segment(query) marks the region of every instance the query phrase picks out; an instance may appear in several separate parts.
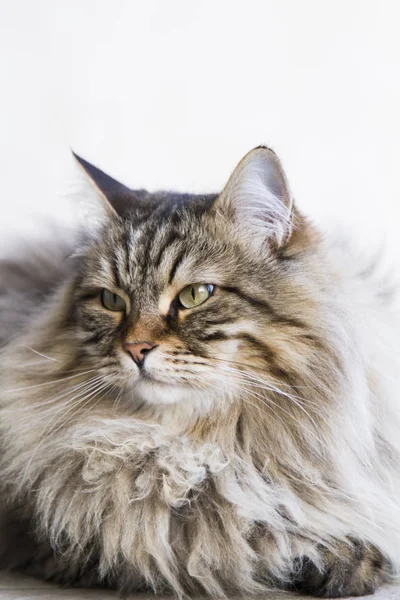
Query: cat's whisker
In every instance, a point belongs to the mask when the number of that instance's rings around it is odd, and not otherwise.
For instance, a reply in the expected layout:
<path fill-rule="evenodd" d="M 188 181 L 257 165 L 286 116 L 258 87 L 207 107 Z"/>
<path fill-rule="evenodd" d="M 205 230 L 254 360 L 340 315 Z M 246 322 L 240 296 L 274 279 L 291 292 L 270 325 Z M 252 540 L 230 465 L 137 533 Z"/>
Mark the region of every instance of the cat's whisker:
<path fill-rule="evenodd" d="M 241 400 L 265 414 L 266 413 L 261 406 L 264 406 L 269 409 L 272 414 L 282 423 L 285 429 L 287 429 L 287 425 L 283 419 L 276 412 L 273 407 L 275 407 L 281 410 L 297 423 L 302 430 L 304 428 L 304 424 L 276 403 L 272 401 L 270 397 L 265 398 L 259 394 L 250 390 L 246 384 L 244 386 L 239 383 L 238 386 L 244 393 Z M 214 383 L 209 382 L 202 379 L 202 382 L 219 391 L 221 391 L 220 386 L 218 386 Z M 249 401 L 249 396 L 259 401 L 261 401 L 262 405 L 253 403 Z M 307 429 L 307 432 L 311 433 L 321 445 L 322 441 L 315 434 Z"/>
<path fill-rule="evenodd" d="M 283 412 L 299 425 L 302 431 L 305 427 L 305 423 L 304 423 L 298 419 L 291 413 L 279 404 L 273 401 L 269 396 L 265 397 L 260 394 L 253 392 L 249 393 L 254 397 L 256 397 L 265 404 L 271 403 L 277 408 Z M 324 445 L 323 440 L 307 427 L 307 433 L 314 437 L 323 448 Z M 318 426 L 314 419 L 304 410 L 304 412 L 316 429 L 319 430 Z"/>
<path fill-rule="evenodd" d="M 105 376 L 99 375 L 88 380 L 84 382 L 72 387 L 65 391 L 61 394 L 41 403 L 35 403 L 34 406 L 36 408 L 40 408 L 47 405 L 52 404 L 66 397 L 71 393 L 83 388 L 87 388 L 91 384 L 102 379 Z M 45 409 L 44 413 L 47 415 L 49 411 L 52 411 L 54 407 L 50 407 L 49 409 Z"/>
<path fill-rule="evenodd" d="M 97 395 L 107 389 L 106 395 L 109 391 L 109 389 L 114 385 L 110 382 L 107 383 L 104 383 L 93 390 L 86 396 L 75 402 L 73 406 L 68 408 L 67 413 L 73 410 L 74 412 L 69 415 L 66 422 L 69 422 L 90 403 L 96 399 Z M 50 431 L 49 435 L 52 435 L 65 425 L 62 422 L 59 427 Z M 95 405 L 91 406 L 90 411 L 98 403 L 97 401 Z M 56 421 L 59 422 L 59 420 Z"/>
<path fill-rule="evenodd" d="M 268 414 L 268 411 L 263 410 L 262 406 L 258 404 L 253 403 L 249 400 L 247 396 L 242 398 L 242 400 L 247 404 L 258 410 L 264 414 Z M 268 403 L 267 401 L 266 403 L 262 405 L 269 409 L 270 412 L 281 422 L 285 429 L 287 429 L 287 426 L 284 421 Z"/>
<path fill-rule="evenodd" d="M 126 384 L 119 392 L 117 397 L 113 404 L 112 412 L 117 412 L 121 398 L 126 389 Z M 117 388 L 116 387 L 115 385 L 114 387 L 111 391 L 112 394 L 113 389 Z"/>
<path fill-rule="evenodd" d="M 84 382 L 65 391 L 62 394 L 42 403 L 35 405 L 35 408 L 39 408 L 44 405 L 52 404 L 53 405 L 43 411 L 43 416 L 41 413 L 38 417 L 38 421 L 51 417 L 56 413 L 58 414 L 59 412 L 67 407 L 77 398 L 91 389 L 99 382 L 102 377 L 96 377 Z M 31 421 L 28 413 L 27 419 L 28 427 L 31 427 Z M 55 401 L 58 403 L 54 406 Z M 62 402 L 58 402 L 59 400 L 63 400 Z M 22 421 L 24 416 L 22 415 Z"/>
<path fill-rule="evenodd" d="M 111 395 L 116 388 L 116 385 L 114 385 L 111 389 L 107 389 L 107 386 L 104 391 L 104 392 L 96 401 L 90 408 L 89 410 L 92 411 L 106 396 Z M 94 399 L 95 398 L 90 399 L 93 401 Z"/>
<path fill-rule="evenodd" d="M 221 393 L 221 387 L 214 382 L 207 381 L 205 378 L 198 376 L 197 378 L 202 384 L 206 383 L 206 385 L 211 387 Z M 247 397 L 249 395 L 249 391 L 245 388 L 246 397 L 242 398 L 244 402 L 252 406 L 267 415 L 267 413 L 259 404 L 255 404 L 250 402 Z M 284 421 L 282 419 L 273 409 L 266 401 L 263 405 L 265 406 L 285 425 Z"/>
<path fill-rule="evenodd" d="M 247 381 L 235 380 L 236 385 L 243 390 L 246 394 L 258 399 L 265 405 L 271 405 L 271 404 L 284 413 L 297 423 L 302 430 L 306 425 L 283 407 L 271 399 L 270 395 L 265 396 L 253 390 L 251 384 Z M 303 407 L 299 406 L 309 419 L 317 431 L 320 429 L 315 421 Z M 320 437 L 308 428 L 307 427 L 307 432 L 317 440 L 319 444 L 323 447 L 323 442 Z M 265 387 L 263 391 L 268 391 L 278 393 L 278 391 L 272 388 Z M 203 381 L 209 384 L 204 377 Z M 229 384 L 228 380 L 227 384 Z"/>
<path fill-rule="evenodd" d="M 276 394 L 280 395 L 286 398 L 295 404 L 307 417 L 311 421 L 317 431 L 319 427 L 315 420 L 309 413 L 297 400 L 286 393 L 282 393 L 282 391 L 274 387 L 270 387 L 256 386 L 250 382 L 244 382 L 247 387 L 259 389 L 263 390 L 267 392 L 272 392 Z M 325 418 L 322 412 L 318 410 L 313 409 L 316 414 L 318 414 L 321 418 Z M 286 410 L 282 406 L 277 404 L 281 410 Z M 268 401 L 272 402 L 269 395 L 267 395 Z"/>
<path fill-rule="evenodd" d="M 45 354 L 38 351 L 29 346 L 25 346 L 25 348 L 26 348 L 39 356 L 48 360 L 56 362 L 61 362 L 58 359 L 50 357 Z"/>
<path fill-rule="evenodd" d="M 28 372 L 39 375 L 43 370 L 43 364 L 49 365 L 42 360 L 38 360 L 36 361 L 24 362 L 24 372 Z M 59 374 L 86 373 L 88 369 L 88 366 L 82 367 L 75 367 L 67 369 L 60 369 L 57 365 L 56 369 L 56 373 Z M 103 365 L 101 366 L 96 366 L 95 370 L 99 371 L 104 366 L 109 366 L 107 365 Z M 40 370 L 37 368 L 40 367 Z"/>
<path fill-rule="evenodd" d="M 2 393 L 14 393 L 27 390 L 49 386 L 58 383 L 66 381 L 98 370 L 98 368 L 94 368 L 63 378 L 61 378 L 40 384 L 37 384 L 20 388 L 16 388 L 2 391 Z"/>
<path fill-rule="evenodd" d="M 231 364 L 238 365 L 241 367 L 246 367 L 250 369 L 254 372 L 255 371 L 259 371 L 264 374 L 268 376 L 268 370 L 267 366 L 263 367 L 241 361 L 236 361 L 230 360 L 222 356 L 213 355 L 210 359 L 226 364 Z M 281 385 L 288 387 L 292 389 L 300 389 L 313 390 L 313 387 L 309 386 L 295 386 L 288 384 L 284 382 L 280 382 L 280 386 Z M 246 371 L 242 370 L 242 372 L 251 374 L 251 371 Z"/>
<path fill-rule="evenodd" d="M 47 400 L 41 402 L 37 402 L 33 401 L 32 406 L 37 409 L 45 406 L 49 406 L 49 408 L 44 410 L 46 413 L 54 408 L 54 406 L 50 406 L 73 393 L 84 388 L 98 380 L 104 376 L 98 375 L 75 385 L 64 388 L 62 392 L 56 396 L 52 396 Z M 24 409 L 24 405 L 20 408 Z"/>
<path fill-rule="evenodd" d="M 45 427 L 38 438 L 38 442 L 35 446 L 34 450 L 26 466 L 25 473 L 23 479 L 24 482 L 28 473 L 33 460 L 39 448 L 42 446 L 44 442 L 50 435 L 54 435 L 57 431 L 74 417 L 70 415 L 65 422 L 64 420 L 58 428 L 54 428 L 60 420 L 64 419 L 65 415 L 80 405 L 86 406 L 87 402 L 93 399 L 93 395 L 100 393 L 104 389 L 111 385 L 110 383 L 96 382 L 90 389 L 88 394 L 86 389 L 70 399 L 75 401 L 72 405 L 68 405 L 66 412 L 64 412 L 65 406 L 64 404 L 60 407 L 55 416 L 63 410 L 63 414 L 56 420 L 52 419 Z"/>
<path fill-rule="evenodd" d="M 268 389 L 288 398 L 289 399 L 295 402 L 297 401 L 306 403 L 310 405 L 315 405 L 314 401 L 310 401 L 298 396 L 295 396 L 284 391 L 274 385 L 268 380 L 264 380 L 258 376 L 257 376 L 246 371 L 243 371 L 229 367 L 222 367 L 222 369 L 229 372 L 229 373 L 237 375 L 254 383 L 254 387 L 259 387 L 263 389 Z"/>
<path fill-rule="evenodd" d="M 63 403 L 55 413 L 54 417 L 62 411 L 62 418 L 66 416 L 72 410 L 83 402 L 88 398 L 89 398 L 106 384 L 103 380 L 99 380 L 82 389 L 76 394 L 66 402 Z M 41 436 L 45 433 L 48 428 L 51 434 L 51 427 L 54 423 L 54 418 L 45 428 L 42 433 Z M 50 425 L 50 428 L 47 426 Z"/>

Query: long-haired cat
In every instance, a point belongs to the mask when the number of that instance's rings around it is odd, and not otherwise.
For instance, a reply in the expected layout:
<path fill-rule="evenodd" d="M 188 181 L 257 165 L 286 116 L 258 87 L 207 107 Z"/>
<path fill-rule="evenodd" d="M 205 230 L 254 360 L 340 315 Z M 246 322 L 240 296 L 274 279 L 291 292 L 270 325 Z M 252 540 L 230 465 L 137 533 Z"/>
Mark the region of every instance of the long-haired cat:
<path fill-rule="evenodd" d="M 0 408 L 1 564 L 70 585 L 116 587 L 123 593 L 144 589 L 194 595 L 254 594 L 279 588 L 332 597 L 368 594 L 398 571 L 400 559 L 400 488 L 399 331 L 391 295 L 370 269 L 361 269 L 345 245 L 329 242 L 295 207 L 281 163 L 272 151 L 261 146 L 243 157 L 221 194 L 203 196 L 130 190 L 77 156 L 97 195 L 98 209 L 80 239 L 56 239 L 24 256 L 1 262 L 0 321 Z"/>

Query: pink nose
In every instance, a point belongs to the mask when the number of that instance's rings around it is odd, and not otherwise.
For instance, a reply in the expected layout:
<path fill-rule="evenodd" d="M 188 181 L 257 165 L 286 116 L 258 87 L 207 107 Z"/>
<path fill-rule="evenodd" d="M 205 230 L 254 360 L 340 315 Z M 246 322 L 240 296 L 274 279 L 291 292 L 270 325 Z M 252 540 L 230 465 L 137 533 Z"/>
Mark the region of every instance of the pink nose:
<path fill-rule="evenodd" d="M 154 348 L 157 346 L 148 342 L 125 342 L 124 347 L 125 350 L 130 353 L 134 361 L 138 366 L 142 366 L 146 355 Z"/>

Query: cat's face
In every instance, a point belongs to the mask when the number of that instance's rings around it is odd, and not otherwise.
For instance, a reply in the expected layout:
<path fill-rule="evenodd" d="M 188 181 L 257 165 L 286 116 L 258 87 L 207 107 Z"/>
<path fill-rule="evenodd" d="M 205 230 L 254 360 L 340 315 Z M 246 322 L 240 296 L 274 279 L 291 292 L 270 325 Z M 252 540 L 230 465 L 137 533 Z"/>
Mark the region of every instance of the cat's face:
<path fill-rule="evenodd" d="M 103 365 L 118 386 L 126 386 L 136 397 L 151 403 L 175 403 L 198 397 L 211 401 L 223 397 L 233 398 L 247 392 L 256 377 L 269 377 L 272 385 L 283 378 L 289 380 L 296 349 L 304 354 L 303 342 L 309 344 L 310 331 L 302 316 L 302 310 L 309 311 L 307 289 L 299 283 L 297 263 L 305 253 L 305 244 L 297 232 L 297 243 L 287 244 L 293 217 L 285 181 L 274 156 L 266 149 L 258 149 L 246 157 L 248 165 L 241 163 L 221 196 L 195 197 L 171 195 L 155 195 L 120 215 L 111 212 L 96 241 L 90 244 L 83 258 L 74 296 L 74 313 L 84 353 L 94 364 Z"/>

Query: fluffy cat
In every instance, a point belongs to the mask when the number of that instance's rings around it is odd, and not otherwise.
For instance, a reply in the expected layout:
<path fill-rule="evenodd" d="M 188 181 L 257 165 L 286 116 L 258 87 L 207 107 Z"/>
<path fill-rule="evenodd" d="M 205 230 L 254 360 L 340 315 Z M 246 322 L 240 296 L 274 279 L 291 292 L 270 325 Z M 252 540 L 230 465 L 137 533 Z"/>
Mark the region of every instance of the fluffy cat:
<path fill-rule="evenodd" d="M 280 162 L 272 151 L 261 146 L 248 153 L 234 171 L 221 194 L 202 196 L 161 192 L 132 191 L 77 156 L 97 195 L 87 204 L 96 212 L 80 239 L 54 240 L 27 255 L 1 262 L 0 321 L 0 408 L 1 564 L 70 585 L 116 587 L 124 594 L 144 588 L 184 595 L 255 594 L 277 588 L 302 591 L 321 597 L 371 594 L 381 582 L 397 574 L 400 560 L 400 438 L 398 328 L 391 294 L 369 268 L 362 270 L 344 243 L 331 243 L 296 209 Z"/>

